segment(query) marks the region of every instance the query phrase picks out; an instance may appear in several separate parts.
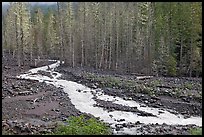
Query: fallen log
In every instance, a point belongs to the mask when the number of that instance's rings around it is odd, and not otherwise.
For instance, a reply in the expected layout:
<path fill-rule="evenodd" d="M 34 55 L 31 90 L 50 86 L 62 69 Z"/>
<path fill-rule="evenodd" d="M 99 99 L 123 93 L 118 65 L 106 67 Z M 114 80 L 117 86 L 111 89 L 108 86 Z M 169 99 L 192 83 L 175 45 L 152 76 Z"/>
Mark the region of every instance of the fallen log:
<path fill-rule="evenodd" d="M 159 85 L 155 87 L 162 88 L 166 88 L 171 89 L 175 87 L 164 85 Z"/>
<path fill-rule="evenodd" d="M 33 81 L 31 82 L 35 81 L 38 82 L 38 80 L 26 79 L 12 76 L 4 76 L 8 79 L 15 79 L 20 80 Z"/>
<path fill-rule="evenodd" d="M 131 73 L 131 75 L 138 76 L 145 76 L 145 74 L 139 73 Z"/>
<path fill-rule="evenodd" d="M 136 79 L 139 80 L 143 80 L 153 78 L 153 76 L 137 76 Z"/>
<path fill-rule="evenodd" d="M 4 76 L 8 79 L 22 79 L 17 77 L 11 76 Z"/>
<path fill-rule="evenodd" d="M 23 95 L 28 94 L 33 92 L 31 91 L 21 91 L 23 92 L 18 92 L 18 95 Z"/>

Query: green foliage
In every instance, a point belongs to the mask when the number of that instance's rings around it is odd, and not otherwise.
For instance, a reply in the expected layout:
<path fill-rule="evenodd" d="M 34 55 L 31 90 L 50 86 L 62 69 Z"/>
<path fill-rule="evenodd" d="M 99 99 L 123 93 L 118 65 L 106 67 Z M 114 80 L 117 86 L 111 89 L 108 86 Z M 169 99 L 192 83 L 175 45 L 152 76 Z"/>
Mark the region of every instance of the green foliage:
<path fill-rule="evenodd" d="M 190 83 L 185 83 L 184 86 L 184 88 L 190 89 L 190 91 L 193 87 L 194 86 Z"/>
<path fill-rule="evenodd" d="M 176 97 L 180 97 L 181 93 L 181 89 L 177 88 L 174 88 L 173 91 L 176 96 Z"/>
<path fill-rule="evenodd" d="M 190 134 L 193 135 L 202 135 L 202 128 L 192 128 L 194 129 L 190 129 Z"/>
<path fill-rule="evenodd" d="M 69 119 L 67 121 L 67 125 L 59 125 L 59 127 L 52 133 L 50 134 L 55 135 L 107 135 L 111 134 L 111 130 L 106 124 L 99 121 L 94 118 L 86 119 L 84 119 L 86 118 L 82 115 L 77 117 L 73 116 L 69 117 Z"/>
<path fill-rule="evenodd" d="M 153 80 L 155 81 L 151 81 L 150 85 L 153 87 L 159 86 L 161 84 L 161 80 Z"/>
<path fill-rule="evenodd" d="M 141 89 L 142 93 L 147 94 L 151 96 L 155 95 L 153 88 L 151 87 L 141 86 L 144 88 Z"/>
<path fill-rule="evenodd" d="M 7 131 L 3 129 L 2 131 L 2 135 L 14 135 L 11 131 Z"/>
<path fill-rule="evenodd" d="M 177 73 L 176 68 L 177 63 L 176 59 L 172 56 L 169 56 L 167 63 L 167 71 L 169 76 L 176 76 Z"/>
<path fill-rule="evenodd" d="M 112 88 L 114 87 L 120 89 L 120 88 L 128 90 L 131 90 L 138 93 L 140 92 L 146 94 L 150 95 L 154 95 L 155 93 L 154 94 L 154 89 L 152 89 L 161 83 L 161 81 L 159 80 L 155 80 L 151 82 L 150 86 L 148 85 L 146 86 L 140 83 L 140 84 L 138 83 L 134 80 L 128 80 L 117 77 L 111 76 L 99 76 L 89 73 L 87 73 L 86 76 L 87 79 L 99 82 L 100 83 L 101 83 L 102 88 L 103 86 Z"/>

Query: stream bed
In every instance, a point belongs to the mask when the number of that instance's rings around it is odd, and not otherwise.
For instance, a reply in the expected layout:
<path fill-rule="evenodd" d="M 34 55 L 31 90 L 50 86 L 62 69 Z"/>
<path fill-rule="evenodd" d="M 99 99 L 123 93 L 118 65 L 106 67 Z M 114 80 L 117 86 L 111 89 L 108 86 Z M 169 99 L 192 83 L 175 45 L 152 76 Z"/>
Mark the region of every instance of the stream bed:
<path fill-rule="evenodd" d="M 202 117 L 192 117 L 186 118 L 181 114 L 170 113 L 175 111 L 174 110 L 170 110 L 158 108 L 149 107 L 144 104 L 131 100 L 125 100 L 122 98 L 108 95 L 104 94 L 103 90 L 99 89 L 92 89 L 81 84 L 71 81 L 64 80 L 59 78 L 63 75 L 53 70 L 60 65 L 60 61 L 55 61 L 57 62 L 50 65 L 32 69 L 27 72 L 27 73 L 17 76 L 18 78 L 36 80 L 62 88 L 67 95 L 70 99 L 75 108 L 82 112 L 91 114 L 96 117 L 108 124 L 112 127 L 114 134 L 128 134 L 132 135 L 139 134 L 136 129 L 140 126 L 128 127 L 122 126 L 118 131 L 117 127 L 121 125 L 130 124 L 140 123 L 147 124 L 157 124 L 178 125 L 186 125 L 193 124 L 197 126 L 202 126 Z M 142 116 L 138 114 L 140 113 L 135 112 L 131 112 L 120 110 L 115 110 L 111 111 L 107 110 L 102 107 L 96 105 L 97 103 L 96 99 L 104 101 L 113 103 L 118 105 L 122 105 L 124 107 L 129 107 L 134 108 L 140 111 L 152 114 L 151 116 Z M 50 74 L 51 76 L 44 75 L 37 72 L 42 71 Z"/>

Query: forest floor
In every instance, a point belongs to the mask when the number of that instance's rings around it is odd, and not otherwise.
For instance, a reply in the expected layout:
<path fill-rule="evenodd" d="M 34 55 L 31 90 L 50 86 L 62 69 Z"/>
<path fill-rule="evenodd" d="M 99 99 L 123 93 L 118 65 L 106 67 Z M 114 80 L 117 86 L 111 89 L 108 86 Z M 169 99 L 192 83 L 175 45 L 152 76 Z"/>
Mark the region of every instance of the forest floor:
<path fill-rule="evenodd" d="M 18 68 L 16 59 L 13 59 L 10 55 L 6 54 L 4 58 L 2 56 L 2 125 L 3 133 L 18 134 L 42 134 L 53 131 L 56 126 L 56 122 L 61 122 L 66 120 L 70 116 L 78 116 L 85 113 L 83 113 L 76 109 L 65 92 L 61 89 L 45 83 L 32 80 L 22 80 L 15 77 L 31 69 L 28 60 L 24 67 Z M 158 108 L 176 110 L 171 113 L 181 113 L 187 118 L 191 116 L 202 116 L 202 78 L 172 78 L 158 77 L 139 79 L 133 75 L 126 75 L 116 74 L 112 72 L 91 70 L 90 69 L 74 68 L 60 66 L 55 70 L 63 74 L 62 79 L 74 81 L 85 85 L 94 89 L 101 88 L 107 95 L 118 96 L 126 100 L 132 100 L 143 103 L 148 106 Z M 140 134 L 189 134 L 189 129 L 198 127 L 196 125 L 189 125 L 183 126 L 179 125 L 155 124 L 150 124 L 146 125 L 138 122 L 137 123 L 118 125 L 116 127 L 118 131 L 122 127 L 132 127 L 136 125 L 140 125 Z M 98 106 L 102 107 L 110 111 L 115 110 L 134 111 L 130 108 L 125 108 L 121 105 L 116 105 L 110 102 L 105 102 L 100 100 L 96 100 Z M 51 64 L 51 62 L 41 62 L 37 67 Z M 90 114 L 84 114 L 88 117 L 94 117 Z M 141 115 L 148 115 L 146 114 L 141 112 Z"/>

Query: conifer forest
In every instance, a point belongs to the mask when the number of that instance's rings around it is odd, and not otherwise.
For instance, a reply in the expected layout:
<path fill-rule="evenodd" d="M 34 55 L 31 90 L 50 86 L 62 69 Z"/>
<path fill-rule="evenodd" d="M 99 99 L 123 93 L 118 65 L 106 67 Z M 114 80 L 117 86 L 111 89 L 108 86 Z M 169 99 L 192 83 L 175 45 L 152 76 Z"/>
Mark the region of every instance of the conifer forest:
<path fill-rule="evenodd" d="M 64 64 L 72 67 L 89 67 L 97 69 L 120 71 L 128 73 L 141 73 L 149 75 L 176 76 L 201 76 L 202 72 L 202 5 L 198 2 L 108 2 L 80 2 L 76 4 L 68 2 L 58 2 L 54 8 L 42 9 L 36 6 L 32 7 L 27 3 L 12 2 L 2 18 L 3 53 L 7 50 L 13 57 L 18 58 L 18 66 L 23 65 L 25 59 L 29 59 L 31 64 L 34 57 L 45 58 L 55 58 L 66 62 Z"/>

